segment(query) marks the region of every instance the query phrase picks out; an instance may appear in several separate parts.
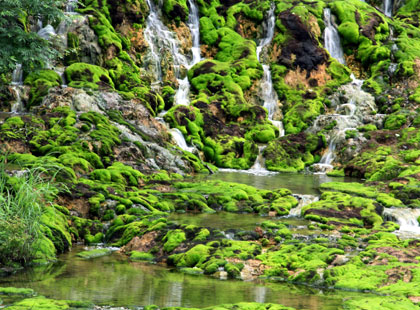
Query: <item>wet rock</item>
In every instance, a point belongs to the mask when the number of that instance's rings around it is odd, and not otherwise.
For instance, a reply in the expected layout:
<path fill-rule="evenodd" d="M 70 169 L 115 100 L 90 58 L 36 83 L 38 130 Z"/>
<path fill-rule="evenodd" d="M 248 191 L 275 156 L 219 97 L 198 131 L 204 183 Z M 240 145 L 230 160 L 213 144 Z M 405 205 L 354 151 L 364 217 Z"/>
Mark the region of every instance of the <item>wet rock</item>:
<path fill-rule="evenodd" d="M 89 23 L 89 16 L 84 16 L 82 17 L 79 16 L 72 18 L 72 23 L 68 30 L 70 38 L 77 38 L 74 47 L 72 42 L 68 46 L 77 50 L 76 54 L 71 54 L 71 60 L 67 56 L 67 61 L 78 62 L 83 62 L 100 66 L 103 65 L 102 50 L 99 45 L 97 36 L 94 31 L 90 28 Z"/>
<path fill-rule="evenodd" d="M 158 231 L 153 231 L 148 233 L 147 233 L 140 237 L 137 236 L 132 239 L 129 243 L 122 248 L 121 247 L 121 251 L 125 253 L 129 253 L 132 251 L 147 252 L 151 249 L 156 245 L 155 239 L 156 239 L 158 235 Z"/>
<path fill-rule="evenodd" d="M 294 68 L 298 67 L 303 70 L 307 70 L 309 76 L 311 71 L 316 69 L 320 65 L 327 62 L 328 56 L 325 50 L 321 48 L 308 27 L 303 23 L 299 16 L 288 11 L 283 11 L 279 16 L 282 23 L 290 33 L 292 37 L 283 48 L 280 58 L 278 60 L 279 63 L 285 65 L 290 68 Z"/>

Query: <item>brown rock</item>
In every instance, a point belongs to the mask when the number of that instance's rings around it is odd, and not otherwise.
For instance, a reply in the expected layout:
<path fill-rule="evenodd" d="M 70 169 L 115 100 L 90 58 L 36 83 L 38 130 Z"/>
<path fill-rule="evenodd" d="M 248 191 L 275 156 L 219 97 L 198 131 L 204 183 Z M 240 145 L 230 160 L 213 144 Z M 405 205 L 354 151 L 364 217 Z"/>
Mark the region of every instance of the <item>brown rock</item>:
<path fill-rule="evenodd" d="M 158 232 L 154 231 L 147 233 L 140 237 L 137 236 L 132 239 L 128 244 L 121 248 L 121 252 L 128 253 L 132 251 L 134 251 L 147 252 L 154 247 L 156 243 L 155 240 L 158 234 Z"/>

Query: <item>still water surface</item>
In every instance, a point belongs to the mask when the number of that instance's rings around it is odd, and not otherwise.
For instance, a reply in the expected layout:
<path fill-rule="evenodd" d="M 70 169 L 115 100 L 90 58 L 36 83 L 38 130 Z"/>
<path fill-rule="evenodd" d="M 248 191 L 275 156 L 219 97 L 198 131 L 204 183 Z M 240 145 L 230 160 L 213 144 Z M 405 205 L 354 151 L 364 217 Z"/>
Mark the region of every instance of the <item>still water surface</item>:
<path fill-rule="evenodd" d="M 88 260 L 84 260 L 75 256 L 80 247 L 62 256 L 57 264 L 28 270 L 0 280 L 0 286 L 28 287 L 47 297 L 58 299 L 89 300 L 99 305 L 125 306 L 125 307 L 155 304 L 162 307 L 166 306 L 203 307 L 214 305 L 247 301 L 278 303 L 298 309 L 325 310 L 336 310 L 340 308 L 343 298 L 366 296 L 364 294 L 323 290 L 288 284 L 255 281 L 223 280 L 201 275 L 190 275 L 160 266 L 145 263 L 131 262 L 121 255 L 117 253 L 104 257 Z"/>
<path fill-rule="evenodd" d="M 207 177 L 207 179 L 214 180 L 220 180 L 230 182 L 235 182 L 250 185 L 257 188 L 271 190 L 279 188 L 288 188 L 295 194 L 319 195 L 319 188 L 322 183 L 329 182 L 360 182 L 360 179 L 344 177 L 330 177 L 326 175 L 318 174 L 290 173 L 281 173 L 265 175 L 257 175 L 243 172 L 225 171 L 222 170 Z"/>

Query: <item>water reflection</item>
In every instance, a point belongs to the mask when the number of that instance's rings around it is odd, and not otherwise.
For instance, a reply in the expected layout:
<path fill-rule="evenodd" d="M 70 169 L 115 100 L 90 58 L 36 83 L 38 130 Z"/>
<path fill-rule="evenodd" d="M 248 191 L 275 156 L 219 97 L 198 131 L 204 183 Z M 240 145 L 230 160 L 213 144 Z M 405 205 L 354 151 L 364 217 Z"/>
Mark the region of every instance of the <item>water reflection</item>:
<path fill-rule="evenodd" d="M 354 178 L 334 177 L 329 177 L 326 175 L 318 174 L 288 173 L 281 173 L 263 176 L 240 172 L 224 171 L 220 171 L 215 174 L 208 176 L 207 179 L 212 180 L 220 180 L 230 182 L 235 182 L 250 185 L 262 189 L 266 189 L 270 190 L 280 188 L 287 188 L 296 194 L 300 194 L 319 195 L 319 188 L 322 183 L 335 181 L 340 182 L 356 182 L 361 181 Z"/>
<path fill-rule="evenodd" d="M 59 299 L 89 300 L 98 305 L 127 306 L 141 306 L 155 304 L 161 307 L 172 307 L 176 306 L 191 307 L 205 307 L 224 303 L 249 302 L 264 302 L 279 303 L 299 309 L 338 309 L 343 297 L 341 293 L 333 292 L 325 294 L 316 289 L 297 286 L 289 284 L 238 281 L 234 280 L 222 281 L 211 277 L 187 275 L 174 270 L 169 270 L 161 266 L 127 261 L 125 257 L 115 253 L 110 256 L 89 260 L 83 260 L 76 257 L 74 251 L 61 257 L 61 262 L 55 267 L 28 270 L 0 280 L 0 286 L 28 287 L 47 297 Z"/>

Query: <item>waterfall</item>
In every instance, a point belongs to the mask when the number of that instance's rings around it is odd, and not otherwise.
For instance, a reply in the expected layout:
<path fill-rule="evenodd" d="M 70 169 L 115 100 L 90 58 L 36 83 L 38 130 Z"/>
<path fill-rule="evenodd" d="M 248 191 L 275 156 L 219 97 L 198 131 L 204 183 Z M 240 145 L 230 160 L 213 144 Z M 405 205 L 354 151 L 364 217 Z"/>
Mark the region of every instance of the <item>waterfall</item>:
<path fill-rule="evenodd" d="M 66 88 L 67 87 L 65 73 L 65 67 L 55 67 L 54 70 L 61 78 L 62 84 L 61 82 L 61 87 L 64 88 Z"/>
<path fill-rule="evenodd" d="M 12 74 L 12 85 L 22 85 L 23 83 L 23 73 L 22 64 L 17 64 L 15 69 L 14 70 Z"/>
<path fill-rule="evenodd" d="M 399 228 L 398 234 L 409 235 L 407 236 L 415 235 L 420 236 L 420 227 L 417 218 L 420 217 L 420 209 L 400 208 L 385 208 L 383 212 L 384 219 L 396 221 L 400 226 L 400 230 Z"/>
<path fill-rule="evenodd" d="M 335 26 L 332 17 L 330 8 L 324 8 L 324 22 L 326 27 L 324 31 L 324 44 L 326 49 L 330 54 L 334 58 L 342 64 L 345 64 L 346 62 L 344 58 L 344 54 L 341 45 L 339 34 Z"/>
<path fill-rule="evenodd" d="M 182 150 L 187 151 L 192 153 L 195 151 L 195 147 L 190 147 L 188 146 L 184 137 L 184 136 L 180 130 L 176 128 L 173 128 L 169 130 L 169 131 L 177 144 Z"/>
<path fill-rule="evenodd" d="M 263 101 L 263 107 L 267 109 L 268 113 L 268 118 L 279 130 L 280 136 L 284 136 L 283 122 L 272 120 L 278 110 L 278 97 L 276 92 L 273 86 L 271 73 L 270 66 L 262 63 L 263 69 L 263 78 L 261 82 L 261 97 Z M 271 43 L 274 35 L 275 25 L 275 6 L 272 2 L 267 18 L 263 24 L 263 28 L 265 32 L 265 37 L 261 39 L 258 46 L 256 51 L 258 60 L 261 62 L 260 57 L 261 52 L 265 46 Z"/>
<path fill-rule="evenodd" d="M 40 37 L 46 40 L 50 40 L 52 37 L 56 36 L 56 33 L 52 25 L 48 24 L 48 25 L 40 29 L 37 33 Z"/>
<path fill-rule="evenodd" d="M 16 64 L 16 67 L 13 72 L 12 75 L 11 89 L 15 92 L 15 96 L 16 98 L 15 102 L 11 104 L 10 112 L 14 113 L 18 113 L 23 111 L 24 109 L 23 103 L 21 97 L 23 81 L 23 71 L 22 64 Z"/>
<path fill-rule="evenodd" d="M 363 118 L 373 112 L 376 112 L 376 107 L 372 96 L 362 90 L 363 80 L 356 79 L 354 74 L 351 74 L 352 82 L 347 85 L 341 87 L 340 90 L 344 91 L 347 100 L 343 103 L 339 97 L 336 101 L 336 105 L 335 114 L 320 115 L 315 121 L 313 125 L 309 130 L 311 132 L 316 132 L 335 120 L 336 124 L 332 130 L 327 134 L 328 148 L 326 152 L 322 157 L 319 163 L 312 166 L 317 173 L 325 173 L 333 169 L 332 164 L 336 157 L 336 153 L 337 145 L 346 140 L 346 131 L 351 130 L 356 130 L 359 126 L 363 125 Z M 326 8 L 324 11 L 324 20 L 326 27 L 324 33 L 324 41 L 325 47 L 332 57 L 341 63 L 346 64 L 343 51 L 341 46 L 339 34 L 334 24 L 330 9 Z"/>
<path fill-rule="evenodd" d="M 311 195 L 299 195 L 295 194 L 294 197 L 298 199 L 299 203 L 298 204 L 295 208 L 291 209 L 289 213 L 289 217 L 300 217 L 302 208 L 307 205 L 318 201 L 319 199 L 319 197 Z"/>
<path fill-rule="evenodd" d="M 384 0 L 384 14 L 388 17 L 392 17 L 393 9 L 393 0 Z"/>
<path fill-rule="evenodd" d="M 374 99 L 371 95 L 362 90 L 363 80 L 356 79 L 352 73 L 352 82 L 341 87 L 333 99 L 332 105 L 336 107 L 334 114 L 327 114 L 318 116 L 313 125 L 308 131 L 314 133 L 318 132 L 327 125 L 335 121 L 335 125 L 331 130 L 326 132 L 328 144 L 328 149 L 322 157 L 319 163 L 312 166 L 317 173 L 324 173 L 333 169 L 332 164 L 336 157 L 337 145 L 346 141 L 346 131 L 351 130 L 355 130 L 364 124 L 364 119 L 370 117 L 376 120 L 380 118 L 380 115 L 372 115 L 376 110 Z"/>
<path fill-rule="evenodd" d="M 146 21 L 146 28 L 144 34 L 145 39 L 149 45 L 149 51 L 148 58 L 151 68 L 155 81 L 152 85 L 152 89 L 158 89 L 163 79 L 163 74 L 161 65 L 161 61 L 164 56 L 164 51 L 169 50 L 173 59 L 174 73 L 179 85 L 178 89 L 175 95 L 175 105 L 188 105 L 189 101 L 190 85 L 187 77 L 182 78 L 181 70 L 188 69 L 201 60 L 200 52 L 199 19 L 198 8 L 194 0 L 188 0 L 190 14 L 188 20 L 187 24 L 190 30 L 192 38 L 192 59 L 190 60 L 180 52 L 179 46 L 179 42 L 174 33 L 169 30 L 162 22 L 160 16 L 160 12 L 152 0 L 146 0 L 150 10 L 149 16 Z M 178 129 L 174 128 L 169 130 L 178 146 L 185 151 L 193 152 L 196 147 L 189 147 L 186 142 L 184 137 Z"/>
<path fill-rule="evenodd" d="M 194 65 L 199 62 L 200 62 L 201 58 L 200 39 L 200 35 L 199 28 L 200 24 L 198 8 L 194 0 L 188 0 L 189 8 L 189 13 L 188 26 L 190 30 L 192 38 L 192 60 L 188 67 L 190 67 Z"/>
<path fill-rule="evenodd" d="M 68 2 L 66 4 L 66 13 L 70 14 L 74 14 L 76 13 L 75 10 L 77 8 L 78 0 L 68 0 Z"/>
<path fill-rule="evenodd" d="M 265 168 L 265 160 L 263 156 L 263 152 L 267 146 L 265 145 L 261 145 L 263 146 L 258 146 L 258 155 L 255 162 L 251 168 L 247 170 L 240 170 L 243 172 L 252 174 L 257 175 L 266 176 L 264 175 L 276 174 L 276 172 L 274 172 L 270 171 Z M 229 169 L 225 169 L 224 171 L 230 171 Z M 234 170 L 232 171 L 236 171 L 238 170 Z"/>
<path fill-rule="evenodd" d="M 160 12 L 152 0 L 147 0 L 150 10 L 146 23 L 146 28 L 144 33 L 145 39 L 149 45 L 149 53 L 148 57 L 151 65 L 154 77 L 157 82 L 162 82 L 163 76 L 161 62 L 165 49 L 170 51 L 172 57 L 175 76 L 179 84 L 179 87 L 175 96 L 175 104 L 189 105 L 189 93 L 190 85 L 187 77 L 182 78 L 182 69 L 188 69 L 196 63 L 200 61 L 199 28 L 199 19 L 197 6 L 193 0 L 189 0 L 190 12 L 188 22 L 192 37 L 192 59 L 190 62 L 187 57 L 180 52 L 178 39 L 162 22 L 160 16 Z"/>

